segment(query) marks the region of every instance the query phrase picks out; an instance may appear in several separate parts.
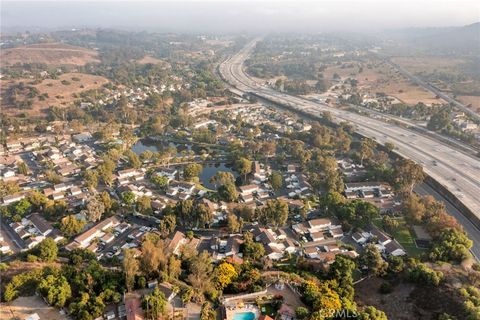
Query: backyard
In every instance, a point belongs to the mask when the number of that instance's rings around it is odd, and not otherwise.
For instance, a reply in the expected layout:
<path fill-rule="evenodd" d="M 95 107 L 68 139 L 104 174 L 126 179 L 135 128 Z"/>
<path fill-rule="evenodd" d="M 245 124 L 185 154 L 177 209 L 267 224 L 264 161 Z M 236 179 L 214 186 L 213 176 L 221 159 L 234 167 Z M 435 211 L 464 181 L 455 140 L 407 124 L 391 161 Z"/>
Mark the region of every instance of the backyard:
<path fill-rule="evenodd" d="M 414 257 L 418 257 L 426 251 L 426 249 L 418 248 L 416 245 L 414 235 L 411 231 L 408 224 L 403 217 L 394 219 L 398 222 L 398 227 L 393 230 L 386 230 L 384 226 L 383 221 L 379 219 L 374 220 L 374 224 L 381 229 L 385 231 L 391 235 L 405 250 L 409 256 Z"/>

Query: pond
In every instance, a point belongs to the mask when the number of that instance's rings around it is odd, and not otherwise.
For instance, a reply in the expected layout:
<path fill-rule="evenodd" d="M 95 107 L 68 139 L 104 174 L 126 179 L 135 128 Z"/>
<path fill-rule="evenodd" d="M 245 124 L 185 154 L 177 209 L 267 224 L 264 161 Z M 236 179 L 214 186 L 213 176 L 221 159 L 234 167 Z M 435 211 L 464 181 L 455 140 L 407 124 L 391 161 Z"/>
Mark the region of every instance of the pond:
<path fill-rule="evenodd" d="M 238 176 L 238 175 L 232 168 L 228 166 L 227 167 L 225 163 L 217 163 L 213 164 L 204 164 L 203 166 L 203 170 L 199 177 L 200 178 L 200 182 L 206 187 L 210 189 L 215 189 L 215 185 L 210 182 L 210 180 L 218 171 L 228 172 L 232 173 L 235 178 L 239 177 Z"/>

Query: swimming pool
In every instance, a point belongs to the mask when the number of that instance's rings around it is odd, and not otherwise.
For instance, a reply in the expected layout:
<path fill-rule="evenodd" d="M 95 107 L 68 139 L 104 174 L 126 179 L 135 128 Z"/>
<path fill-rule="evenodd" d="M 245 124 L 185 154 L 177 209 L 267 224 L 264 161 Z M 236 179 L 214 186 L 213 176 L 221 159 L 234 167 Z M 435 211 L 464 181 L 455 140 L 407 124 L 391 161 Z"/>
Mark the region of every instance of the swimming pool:
<path fill-rule="evenodd" d="M 233 317 L 233 320 L 254 320 L 255 318 L 255 313 L 251 312 L 238 312 L 240 313 L 235 313 Z"/>

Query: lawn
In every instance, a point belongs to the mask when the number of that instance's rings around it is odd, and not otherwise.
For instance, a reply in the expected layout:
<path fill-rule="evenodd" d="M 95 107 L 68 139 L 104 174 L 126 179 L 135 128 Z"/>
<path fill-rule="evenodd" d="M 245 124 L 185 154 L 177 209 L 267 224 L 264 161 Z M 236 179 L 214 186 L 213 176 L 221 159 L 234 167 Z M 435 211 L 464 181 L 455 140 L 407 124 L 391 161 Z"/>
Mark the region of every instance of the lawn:
<path fill-rule="evenodd" d="M 395 220 L 398 221 L 399 225 L 393 233 L 387 232 L 393 236 L 403 247 L 406 251 L 409 256 L 414 257 L 418 257 L 427 250 L 419 248 L 415 245 L 415 240 L 413 235 L 409 228 L 409 227 L 404 218 L 400 218 Z M 377 219 L 373 220 L 373 224 L 379 228 L 385 230 L 382 219 Z"/>
<path fill-rule="evenodd" d="M 262 315 L 267 315 L 273 317 L 276 315 L 276 311 L 274 307 L 273 307 L 271 303 L 265 303 L 267 304 L 262 304 L 261 303 L 260 308 Z"/>

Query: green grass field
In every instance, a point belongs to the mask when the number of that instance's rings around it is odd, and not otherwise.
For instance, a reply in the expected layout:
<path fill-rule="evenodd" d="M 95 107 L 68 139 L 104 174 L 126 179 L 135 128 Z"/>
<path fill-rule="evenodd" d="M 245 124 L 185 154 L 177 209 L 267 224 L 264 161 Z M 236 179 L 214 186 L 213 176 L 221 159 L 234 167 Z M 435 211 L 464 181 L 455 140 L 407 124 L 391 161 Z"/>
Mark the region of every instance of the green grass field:
<path fill-rule="evenodd" d="M 388 232 L 392 236 L 402 245 L 409 256 L 414 257 L 418 257 L 427 250 L 418 248 L 415 243 L 415 239 L 413 234 L 410 230 L 409 227 L 404 218 L 396 219 L 399 224 L 398 228 L 392 233 Z M 381 219 L 373 220 L 374 225 L 383 230 L 385 230 L 383 223 Z"/>

